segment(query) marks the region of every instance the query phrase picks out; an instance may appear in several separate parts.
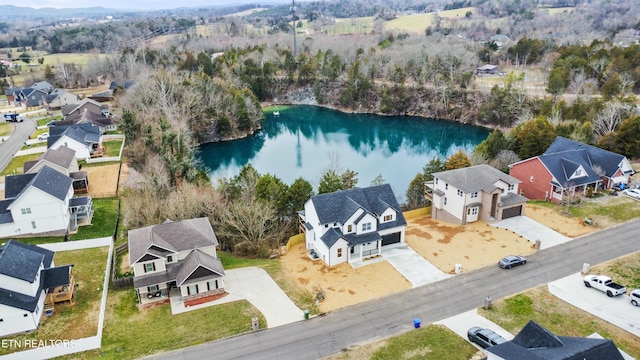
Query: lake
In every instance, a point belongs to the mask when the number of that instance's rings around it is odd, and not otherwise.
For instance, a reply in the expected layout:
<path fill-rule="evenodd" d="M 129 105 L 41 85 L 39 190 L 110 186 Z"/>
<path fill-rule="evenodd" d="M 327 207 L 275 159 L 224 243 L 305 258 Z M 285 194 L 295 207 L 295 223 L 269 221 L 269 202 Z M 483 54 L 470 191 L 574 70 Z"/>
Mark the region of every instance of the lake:
<path fill-rule="evenodd" d="M 199 157 L 215 185 L 218 179 L 236 176 L 244 165 L 251 163 L 260 174 L 271 173 L 290 185 L 298 177 L 306 178 L 316 189 L 320 179 L 326 169 L 336 164 L 343 170 L 349 169 L 358 172 L 359 187 L 366 187 L 380 174 L 386 182 L 390 183 L 397 197 L 402 200 L 410 182 L 431 159 L 438 157 L 445 159 L 461 149 L 469 153 L 490 134 L 487 129 L 448 121 L 402 116 L 387 117 L 374 115 L 350 114 L 319 107 L 307 106 L 294 106 L 280 111 L 279 117 L 267 112 L 262 130 L 247 138 L 232 141 L 206 144 L 200 147 Z"/>

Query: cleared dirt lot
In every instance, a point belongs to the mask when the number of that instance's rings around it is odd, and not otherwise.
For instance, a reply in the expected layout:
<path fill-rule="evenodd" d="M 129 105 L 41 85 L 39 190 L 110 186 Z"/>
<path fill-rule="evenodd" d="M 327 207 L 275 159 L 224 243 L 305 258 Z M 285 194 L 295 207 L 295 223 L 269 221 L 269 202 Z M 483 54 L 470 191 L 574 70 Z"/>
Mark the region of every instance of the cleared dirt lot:
<path fill-rule="evenodd" d="M 118 173 L 120 166 L 119 164 L 110 164 L 106 165 L 89 167 L 83 167 L 83 170 L 87 172 L 89 179 L 89 195 L 93 198 L 100 198 L 115 197 L 117 191 Z M 120 177 L 120 182 L 125 181 L 128 173 L 128 167 L 124 162 L 122 165 L 122 173 Z"/>
<path fill-rule="evenodd" d="M 505 229 L 498 229 L 483 222 L 477 222 L 463 226 L 432 220 L 428 215 L 409 220 L 405 234 L 406 242 L 411 248 L 445 273 L 454 273 L 455 263 L 461 263 L 463 272 L 487 266 L 494 266 L 500 258 L 510 254 L 529 255 L 535 251 L 531 242 L 517 234 Z M 386 261 L 378 262 L 355 269 L 346 263 L 328 269 L 320 259 L 314 261 L 308 258 L 303 243 L 292 247 L 288 253 L 281 257 L 283 267 L 296 282 L 313 294 L 321 290 L 325 291 L 325 300 L 319 304 L 321 311 L 329 311 L 410 288 L 411 283 Z M 533 219 L 569 237 L 575 237 L 597 230 L 593 227 L 586 226 L 581 219 L 560 215 L 558 209 L 527 204 L 526 214 Z"/>

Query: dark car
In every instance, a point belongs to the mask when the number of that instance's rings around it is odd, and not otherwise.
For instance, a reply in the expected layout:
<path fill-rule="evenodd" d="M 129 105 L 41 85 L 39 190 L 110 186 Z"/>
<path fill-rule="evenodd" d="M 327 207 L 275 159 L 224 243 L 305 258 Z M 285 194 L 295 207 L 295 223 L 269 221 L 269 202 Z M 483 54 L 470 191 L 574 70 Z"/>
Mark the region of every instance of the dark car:
<path fill-rule="evenodd" d="M 498 264 L 500 268 L 507 269 L 509 269 L 515 266 L 522 265 L 526 264 L 527 260 L 524 257 L 516 255 L 509 255 L 511 256 L 507 256 L 500 260 Z"/>
<path fill-rule="evenodd" d="M 473 327 L 468 330 L 468 339 L 472 342 L 477 344 L 481 347 L 485 349 L 490 347 L 496 345 L 506 342 L 506 340 L 502 337 L 493 331 L 489 329 L 477 327 Z"/>

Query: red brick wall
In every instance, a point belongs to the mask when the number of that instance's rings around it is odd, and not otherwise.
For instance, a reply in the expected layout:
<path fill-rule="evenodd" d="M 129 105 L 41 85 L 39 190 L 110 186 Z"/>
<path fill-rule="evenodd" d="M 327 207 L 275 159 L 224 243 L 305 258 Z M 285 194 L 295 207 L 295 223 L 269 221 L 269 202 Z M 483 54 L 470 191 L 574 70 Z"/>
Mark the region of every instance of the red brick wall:
<path fill-rule="evenodd" d="M 551 187 L 550 183 L 552 179 L 551 175 L 538 158 L 533 158 L 515 165 L 510 170 L 510 175 L 522 181 L 519 187 L 521 194 L 529 199 L 535 200 L 549 200 L 551 197 Z M 531 181 L 531 176 L 533 176 L 533 181 Z"/>

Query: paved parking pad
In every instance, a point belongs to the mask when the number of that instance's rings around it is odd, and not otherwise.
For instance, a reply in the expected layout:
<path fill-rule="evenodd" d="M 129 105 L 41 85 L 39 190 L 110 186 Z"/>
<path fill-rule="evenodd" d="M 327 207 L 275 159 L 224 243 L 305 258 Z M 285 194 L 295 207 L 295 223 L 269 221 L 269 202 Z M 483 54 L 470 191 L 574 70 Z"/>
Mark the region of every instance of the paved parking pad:
<path fill-rule="evenodd" d="M 382 247 L 382 257 L 386 260 L 409 281 L 415 287 L 421 286 L 448 278 L 452 276 L 443 272 L 429 262 L 404 243 L 395 245 Z"/>
<path fill-rule="evenodd" d="M 522 236 L 535 244 L 535 240 L 540 240 L 541 249 L 545 249 L 571 240 L 571 238 L 563 235 L 532 219 L 525 216 L 517 216 L 510 218 L 493 223 L 491 225 L 498 228 L 506 228 Z"/>
<path fill-rule="evenodd" d="M 468 311 L 443 320 L 436 323 L 447 327 L 457 334 L 464 338 L 468 341 L 467 332 L 469 328 L 476 326 L 490 329 L 507 340 L 512 340 L 514 336 L 503 328 L 487 319 L 477 313 L 477 309 Z M 471 343 L 480 349 L 481 349 L 476 343 Z"/>
<path fill-rule="evenodd" d="M 591 288 L 585 287 L 580 272 L 547 284 L 548 288 L 551 293 L 562 300 L 633 334 L 640 337 L 640 308 L 630 304 L 628 297 L 624 295 L 611 298 L 601 291 Z"/>

